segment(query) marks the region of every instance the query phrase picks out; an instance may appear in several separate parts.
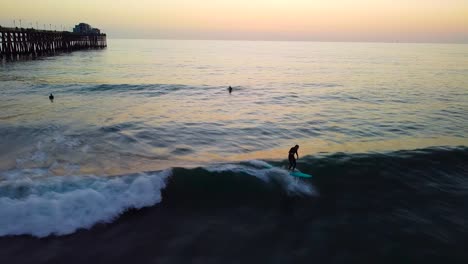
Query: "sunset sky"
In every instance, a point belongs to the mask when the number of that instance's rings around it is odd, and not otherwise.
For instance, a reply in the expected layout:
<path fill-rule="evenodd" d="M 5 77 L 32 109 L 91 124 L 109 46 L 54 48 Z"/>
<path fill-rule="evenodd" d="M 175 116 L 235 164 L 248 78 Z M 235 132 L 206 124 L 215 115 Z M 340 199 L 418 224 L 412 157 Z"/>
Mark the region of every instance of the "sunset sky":
<path fill-rule="evenodd" d="M 468 42 L 468 0 L 244 0 L 39 0 L 3 1 L 0 8 L 0 26 L 13 26 L 13 19 L 18 25 L 21 18 L 23 27 L 36 27 L 36 20 L 40 28 L 52 26 L 60 29 L 61 25 L 70 27 L 79 22 L 86 22 L 105 31 L 112 38 L 159 38 L 182 39 L 231 39 L 254 40 L 305 40 L 328 41 L 376 41 L 427 42 Z"/>

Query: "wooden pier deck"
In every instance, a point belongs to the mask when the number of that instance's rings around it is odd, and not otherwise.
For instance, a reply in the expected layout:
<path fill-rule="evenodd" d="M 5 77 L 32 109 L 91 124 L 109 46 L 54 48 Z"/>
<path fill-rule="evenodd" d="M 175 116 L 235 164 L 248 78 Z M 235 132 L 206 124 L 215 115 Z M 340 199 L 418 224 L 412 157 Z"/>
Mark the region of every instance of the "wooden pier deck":
<path fill-rule="evenodd" d="M 106 34 L 83 34 L 64 31 L 58 31 L 38 30 L 30 28 L 9 28 L 0 26 L 0 58 L 15 59 L 24 56 L 31 56 L 52 55 L 57 52 L 65 51 L 66 52 L 78 50 L 88 49 L 103 48 L 107 47 Z"/>

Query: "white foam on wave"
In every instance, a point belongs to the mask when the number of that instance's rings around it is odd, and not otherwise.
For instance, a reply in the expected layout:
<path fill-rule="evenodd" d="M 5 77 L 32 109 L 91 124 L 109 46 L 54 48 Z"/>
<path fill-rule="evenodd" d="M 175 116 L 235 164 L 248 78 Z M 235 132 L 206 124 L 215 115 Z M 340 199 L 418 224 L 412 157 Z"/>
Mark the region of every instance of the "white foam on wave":
<path fill-rule="evenodd" d="M 273 166 L 266 162 L 261 160 L 249 160 L 248 163 L 253 166 L 263 168 L 272 168 Z"/>
<path fill-rule="evenodd" d="M 162 200 L 161 191 L 166 185 L 166 179 L 172 174 L 171 170 L 116 177 L 74 176 L 36 178 L 28 176 L 18 177 L 12 177 L 15 173 L 6 174 L 0 182 L 0 236 L 28 234 L 39 237 L 44 237 L 50 235 L 63 235 L 70 234 L 81 228 L 87 229 L 100 222 L 110 222 L 125 211 L 132 208 L 138 209 L 156 204 Z"/>
<path fill-rule="evenodd" d="M 244 164 L 222 164 L 208 167 L 204 168 L 211 172 L 220 172 L 229 171 L 237 173 L 243 173 L 254 176 L 266 182 L 269 182 L 273 180 L 280 183 L 290 194 L 299 195 L 317 195 L 316 189 L 309 183 L 303 180 L 290 176 L 288 171 L 282 168 L 274 167 L 268 163 L 264 161 L 258 160 L 251 160 Z"/>

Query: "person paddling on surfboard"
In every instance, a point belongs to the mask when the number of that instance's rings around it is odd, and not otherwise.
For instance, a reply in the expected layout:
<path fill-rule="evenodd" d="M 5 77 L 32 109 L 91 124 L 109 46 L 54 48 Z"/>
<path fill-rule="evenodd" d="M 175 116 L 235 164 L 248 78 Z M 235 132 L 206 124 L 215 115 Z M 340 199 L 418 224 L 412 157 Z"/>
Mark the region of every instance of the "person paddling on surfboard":
<path fill-rule="evenodd" d="M 299 157 L 298 154 L 299 145 L 296 145 L 290 149 L 289 152 L 288 156 L 289 162 L 289 166 L 288 170 L 291 170 L 292 167 L 292 171 L 294 171 L 296 166 L 296 159 L 294 155 L 296 155 L 298 160 Z"/>

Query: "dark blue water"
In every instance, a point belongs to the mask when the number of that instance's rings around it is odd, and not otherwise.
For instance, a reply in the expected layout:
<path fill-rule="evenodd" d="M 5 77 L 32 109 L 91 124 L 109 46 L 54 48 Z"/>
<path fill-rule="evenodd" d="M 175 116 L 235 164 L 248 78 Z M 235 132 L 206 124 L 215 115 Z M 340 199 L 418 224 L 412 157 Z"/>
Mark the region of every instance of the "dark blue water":
<path fill-rule="evenodd" d="M 202 263 L 231 259 L 235 262 L 304 262 L 317 261 L 334 263 L 371 261 L 376 262 L 466 262 L 468 258 L 464 252 L 467 237 L 468 139 L 468 45 L 281 42 L 161 41 L 113 40 L 106 50 L 77 52 L 35 60 L 1 64 L 0 71 L 0 234 L 4 254 L 10 255 L 17 251 L 9 243 L 16 242 L 35 252 L 37 240 L 16 235 L 47 237 L 42 243 L 58 243 L 55 261 L 70 261 L 68 247 L 82 247 L 95 239 L 122 251 L 122 257 L 105 247 L 98 247 L 102 261 L 121 260 L 138 253 L 140 262 L 155 258 L 144 247 L 125 253 L 123 245 L 141 243 L 148 245 L 157 243 L 156 255 L 161 262 L 166 251 L 171 262 L 193 259 L 197 247 L 205 253 Z M 295 144 L 300 144 L 298 170 L 315 175 L 310 181 L 290 177 L 285 169 L 288 149 Z M 38 262 L 47 262 L 47 257 L 37 251 Z M 48 93 L 54 93 L 55 101 L 48 101 Z M 232 95 L 226 91 L 229 85 L 233 87 Z"/>

